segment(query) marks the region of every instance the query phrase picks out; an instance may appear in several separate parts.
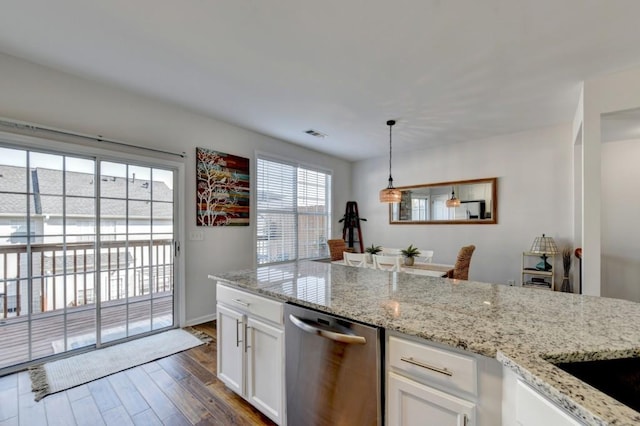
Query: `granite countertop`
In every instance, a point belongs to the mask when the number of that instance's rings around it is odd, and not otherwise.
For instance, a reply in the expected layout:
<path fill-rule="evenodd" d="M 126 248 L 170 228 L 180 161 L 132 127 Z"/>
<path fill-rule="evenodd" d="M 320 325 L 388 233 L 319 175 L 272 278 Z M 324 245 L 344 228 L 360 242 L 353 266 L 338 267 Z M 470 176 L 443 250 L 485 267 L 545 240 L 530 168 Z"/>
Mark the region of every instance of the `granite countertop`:
<path fill-rule="evenodd" d="M 515 371 L 536 389 L 588 424 L 605 425 L 640 424 L 640 414 L 554 366 L 549 360 L 558 361 L 617 358 L 640 354 L 640 304 L 628 301 L 501 285 L 380 271 L 311 261 L 298 262 L 209 275 L 209 278 L 285 301 L 289 301 L 335 315 L 445 344 L 494 358 Z"/>

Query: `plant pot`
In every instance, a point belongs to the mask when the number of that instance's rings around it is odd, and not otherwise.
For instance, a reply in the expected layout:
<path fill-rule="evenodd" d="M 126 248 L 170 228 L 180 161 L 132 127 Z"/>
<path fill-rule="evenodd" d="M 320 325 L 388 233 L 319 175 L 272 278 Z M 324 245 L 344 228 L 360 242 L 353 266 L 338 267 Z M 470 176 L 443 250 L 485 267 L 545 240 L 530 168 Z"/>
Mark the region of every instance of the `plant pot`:
<path fill-rule="evenodd" d="M 372 254 L 370 253 L 366 253 L 365 256 L 366 262 L 370 264 L 374 262 L 373 261 Z"/>
<path fill-rule="evenodd" d="M 415 258 L 413 257 L 405 257 L 404 260 L 404 264 L 407 266 L 413 266 L 414 264 Z"/>

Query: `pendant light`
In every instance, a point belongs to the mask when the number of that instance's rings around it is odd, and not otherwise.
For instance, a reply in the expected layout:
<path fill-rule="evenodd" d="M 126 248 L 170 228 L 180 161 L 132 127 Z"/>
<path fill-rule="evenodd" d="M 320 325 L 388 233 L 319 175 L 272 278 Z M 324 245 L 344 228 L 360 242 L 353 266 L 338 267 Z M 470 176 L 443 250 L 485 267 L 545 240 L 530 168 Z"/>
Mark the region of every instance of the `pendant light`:
<path fill-rule="evenodd" d="M 401 191 L 393 187 L 393 180 L 391 172 L 392 146 L 392 126 L 396 124 L 395 120 L 390 120 L 386 123 L 389 127 L 389 177 L 388 184 L 387 188 L 381 190 L 379 196 L 380 202 L 387 203 L 397 203 L 401 201 Z"/>
<path fill-rule="evenodd" d="M 446 206 L 450 208 L 455 207 L 459 207 L 460 205 L 460 201 L 455 195 L 454 187 L 452 187 L 452 189 L 451 198 L 446 201 Z"/>

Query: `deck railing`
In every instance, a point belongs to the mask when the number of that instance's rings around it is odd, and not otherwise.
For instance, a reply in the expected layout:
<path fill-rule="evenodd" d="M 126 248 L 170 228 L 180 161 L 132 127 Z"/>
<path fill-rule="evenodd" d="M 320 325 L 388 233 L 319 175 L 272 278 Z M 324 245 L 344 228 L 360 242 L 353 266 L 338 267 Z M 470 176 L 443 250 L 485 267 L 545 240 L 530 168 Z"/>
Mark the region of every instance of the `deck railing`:
<path fill-rule="evenodd" d="M 98 249 L 94 242 L 84 242 L 61 244 L 17 244 L 0 246 L 0 319 L 27 315 L 30 306 L 33 314 L 56 310 L 94 304 L 98 294 L 103 302 L 173 291 L 173 245 L 170 239 L 138 240 L 101 242 Z"/>

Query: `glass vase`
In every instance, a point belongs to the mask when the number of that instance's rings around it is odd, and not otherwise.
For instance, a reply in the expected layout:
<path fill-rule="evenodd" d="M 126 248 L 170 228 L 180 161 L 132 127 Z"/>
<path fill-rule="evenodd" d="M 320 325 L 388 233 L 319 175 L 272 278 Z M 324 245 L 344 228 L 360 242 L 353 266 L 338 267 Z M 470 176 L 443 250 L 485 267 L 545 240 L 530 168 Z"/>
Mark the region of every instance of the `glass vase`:
<path fill-rule="evenodd" d="M 561 292 L 566 292 L 573 293 L 572 285 L 568 276 L 564 276 L 562 280 L 562 281 L 560 289 Z"/>

